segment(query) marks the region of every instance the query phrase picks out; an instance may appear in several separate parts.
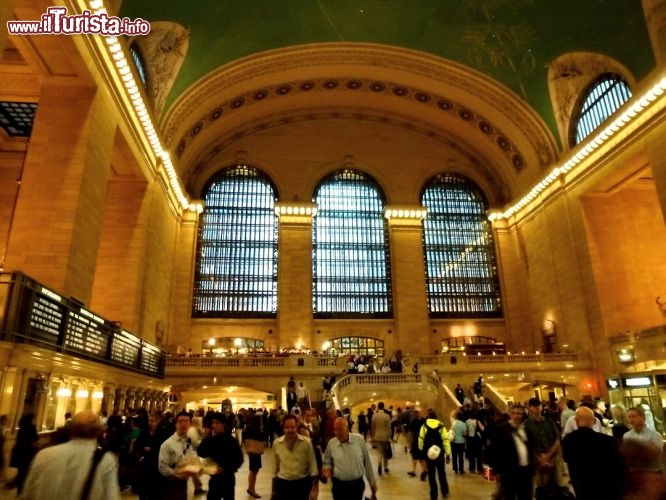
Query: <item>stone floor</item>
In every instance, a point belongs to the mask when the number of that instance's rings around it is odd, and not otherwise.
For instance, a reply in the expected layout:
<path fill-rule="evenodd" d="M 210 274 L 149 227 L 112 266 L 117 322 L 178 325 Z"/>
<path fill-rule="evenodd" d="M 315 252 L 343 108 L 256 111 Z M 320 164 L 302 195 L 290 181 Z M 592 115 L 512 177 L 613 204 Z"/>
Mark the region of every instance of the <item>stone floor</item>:
<path fill-rule="evenodd" d="M 389 463 L 390 472 L 382 475 L 378 480 L 378 499 L 383 500 L 399 499 L 414 500 L 422 499 L 428 500 L 429 496 L 428 481 L 421 482 L 418 477 L 411 477 L 406 473 L 412 469 L 411 456 L 401 447 L 395 445 L 395 456 Z M 449 464 L 446 469 L 450 490 L 449 498 L 472 499 L 489 499 L 495 490 L 496 483 L 484 480 L 482 475 L 467 473 L 463 475 L 454 474 Z M 256 490 L 265 500 L 270 499 L 272 474 L 274 465 L 272 449 L 268 448 L 262 458 L 263 466 L 258 475 Z M 240 500 L 251 499 L 247 494 L 248 462 L 246 457 L 245 463 L 237 474 L 236 498 Z M 331 485 L 320 483 L 319 500 L 332 500 Z M 0 500 L 16 499 L 16 490 L 10 490 L 0 489 Z M 205 494 L 194 496 L 192 483 L 190 481 L 190 499 L 195 500 L 205 500 Z M 123 500 L 135 500 L 139 497 L 128 491 L 123 491 Z M 372 461 L 376 463 L 375 450 L 371 450 Z M 207 475 L 202 477 L 205 488 L 207 481 Z M 366 496 L 370 496 L 370 491 L 368 487 Z"/>
<path fill-rule="evenodd" d="M 383 500 L 400 499 L 411 500 L 429 500 L 429 488 L 427 480 L 422 483 L 418 477 L 411 477 L 406 473 L 412 470 L 411 456 L 395 445 L 395 456 L 389 463 L 389 474 L 384 473 L 378 480 L 378 499 Z M 484 480 L 482 475 L 467 473 L 463 475 L 454 474 L 449 463 L 446 470 L 450 489 L 450 498 L 471 499 L 489 499 L 495 490 L 496 483 Z M 263 466 L 258 475 L 256 490 L 264 499 L 270 499 L 272 474 L 274 465 L 272 449 L 268 448 L 262 458 Z M 236 496 L 238 500 L 251 498 L 246 493 L 247 487 L 248 465 L 247 458 L 241 469 L 237 474 Z M 319 500 L 332 500 L 331 485 L 320 483 Z M 205 500 L 205 495 L 195 496 L 190 497 L 197 500 Z M 376 463 L 375 450 L 371 450 L 372 461 Z M 137 498 L 129 494 L 122 498 Z M 367 496 L 370 497 L 370 491 L 367 487 Z M 194 488 L 190 483 L 190 493 Z M 204 483 L 208 479 L 204 476 Z"/>

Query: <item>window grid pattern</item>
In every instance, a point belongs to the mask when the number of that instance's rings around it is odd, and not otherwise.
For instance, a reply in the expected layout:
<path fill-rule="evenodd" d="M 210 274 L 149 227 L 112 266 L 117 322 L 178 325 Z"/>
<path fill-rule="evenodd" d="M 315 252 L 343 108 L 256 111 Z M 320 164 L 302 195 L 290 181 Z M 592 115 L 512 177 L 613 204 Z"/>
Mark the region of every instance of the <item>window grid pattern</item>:
<path fill-rule="evenodd" d="M 576 123 L 574 145 L 580 143 L 625 103 L 631 98 L 632 93 L 626 82 L 618 75 L 610 74 L 612 75 L 604 75 L 601 79 L 596 81 L 590 88 L 583 103 L 579 117 Z"/>
<path fill-rule="evenodd" d="M 384 358 L 384 342 L 378 339 L 366 337 L 342 337 L 342 338 L 331 339 L 331 346 L 330 350 L 332 354 L 337 355 L 344 354 L 366 356 L 373 356 L 382 359 Z"/>
<path fill-rule="evenodd" d="M 321 184 L 317 190 L 313 201 L 318 204 L 318 213 L 314 220 L 313 241 L 313 310 L 316 317 L 391 317 L 392 309 L 388 237 L 386 221 L 383 215 L 384 205 L 383 197 L 374 181 L 362 173 L 355 170 L 347 169 L 334 174 Z"/>
<path fill-rule="evenodd" d="M 11 137 L 30 137 L 33 126 L 38 104 L 34 103 L 16 102 L 0 101 L 0 127 Z"/>
<path fill-rule="evenodd" d="M 475 185 L 466 178 L 453 174 L 438 175 L 428 183 L 422 195 L 422 203 L 428 210 L 424 223 L 423 231 L 429 313 L 434 317 L 501 317 L 502 313 L 494 247 L 490 223 L 485 216 L 486 204 L 484 197 Z"/>
<path fill-rule="evenodd" d="M 139 52 L 133 43 L 130 47 L 130 53 L 136 68 L 141 81 L 145 88 L 146 84 L 146 69 L 142 58 Z"/>
<path fill-rule="evenodd" d="M 275 317 L 277 310 L 277 217 L 274 211 L 276 192 L 271 182 L 255 169 L 245 166 L 236 166 L 228 169 L 215 176 L 205 192 L 205 206 L 199 227 L 196 274 L 194 287 L 193 317 Z"/>
<path fill-rule="evenodd" d="M 231 355 L 235 353 L 245 353 L 257 351 L 263 351 L 265 346 L 263 340 L 243 337 L 220 337 L 215 339 L 215 342 L 212 346 L 208 340 L 202 341 L 202 354 L 207 355 Z"/>

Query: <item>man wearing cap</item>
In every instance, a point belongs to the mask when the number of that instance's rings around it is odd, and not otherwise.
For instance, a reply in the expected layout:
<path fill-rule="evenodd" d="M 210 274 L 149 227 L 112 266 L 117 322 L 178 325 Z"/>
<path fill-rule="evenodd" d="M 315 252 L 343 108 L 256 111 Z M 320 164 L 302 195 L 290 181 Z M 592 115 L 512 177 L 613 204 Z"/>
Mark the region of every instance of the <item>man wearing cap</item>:
<path fill-rule="evenodd" d="M 210 472 L 209 489 L 207 495 L 207 500 L 235 500 L 235 474 L 243 462 L 243 454 L 237 439 L 225 428 L 230 425 L 229 418 L 221 413 L 214 413 L 211 419 L 211 435 L 203 439 L 197 450 L 198 455 L 203 458 L 210 458 L 216 465 L 216 469 Z"/>
<path fill-rule="evenodd" d="M 525 423 L 525 429 L 531 440 L 534 446 L 534 454 L 536 469 L 536 479 L 535 481 L 537 489 L 541 487 L 546 488 L 557 483 L 556 464 L 556 457 L 560 450 L 560 434 L 554 421 L 542 415 L 542 406 L 539 398 L 531 398 L 528 402 L 528 407 L 529 417 Z"/>

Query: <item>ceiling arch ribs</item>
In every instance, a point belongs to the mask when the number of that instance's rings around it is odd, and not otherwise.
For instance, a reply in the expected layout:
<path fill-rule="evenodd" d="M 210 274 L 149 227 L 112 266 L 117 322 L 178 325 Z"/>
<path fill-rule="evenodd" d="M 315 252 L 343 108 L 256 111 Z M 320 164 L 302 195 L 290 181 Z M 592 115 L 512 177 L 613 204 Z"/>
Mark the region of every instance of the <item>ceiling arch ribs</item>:
<path fill-rule="evenodd" d="M 290 98 L 296 95 L 303 99 L 305 93 L 316 94 L 320 100 L 339 100 L 344 94 L 375 93 L 389 97 L 381 105 L 388 117 L 397 111 L 424 121 L 429 114 L 433 131 L 442 127 L 444 113 L 457 113 L 459 120 L 474 121 L 478 124 L 478 141 L 498 140 L 495 134 L 502 135 L 508 142 L 501 141 L 501 147 L 511 150 L 520 168 L 513 167 L 516 187 L 520 192 L 541 175 L 541 170 L 556 160 L 557 154 L 554 138 L 541 118 L 511 91 L 481 74 L 462 65 L 433 56 L 400 48 L 369 44 L 333 43 L 300 46 L 272 51 L 249 57 L 225 66 L 201 79 L 176 101 L 163 120 L 163 128 L 167 142 L 176 155 L 181 154 L 181 172 L 188 170 L 186 150 L 193 131 L 206 126 L 201 117 L 212 117 L 220 124 L 215 127 L 222 134 L 238 125 L 235 119 L 221 119 L 225 114 L 232 115 L 241 108 L 250 109 L 258 116 L 286 109 Z M 440 114 L 423 112 L 428 108 L 438 109 Z M 314 82 L 314 87 L 307 89 L 308 82 Z"/>

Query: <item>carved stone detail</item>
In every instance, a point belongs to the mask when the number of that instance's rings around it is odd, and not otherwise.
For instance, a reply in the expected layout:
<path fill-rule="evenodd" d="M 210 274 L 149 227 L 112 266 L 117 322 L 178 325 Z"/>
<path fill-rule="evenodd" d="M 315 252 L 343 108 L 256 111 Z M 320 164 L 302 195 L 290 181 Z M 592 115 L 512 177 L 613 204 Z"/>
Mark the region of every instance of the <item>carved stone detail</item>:
<path fill-rule="evenodd" d="M 550 63 L 548 73 L 549 90 L 553 106 L 561 141 L 565 150 L 571 147 L 569 137 L 576 118 L 574 115 L 581 104 L 586 90 L 598 77 L 606 73 L 614 73 L 623 77 L 632 89 L 637 85 L 633 76 L 623 65 L 608 57 L 598 54 L 583 52 L 575 52 L 562 55 Z"/>

